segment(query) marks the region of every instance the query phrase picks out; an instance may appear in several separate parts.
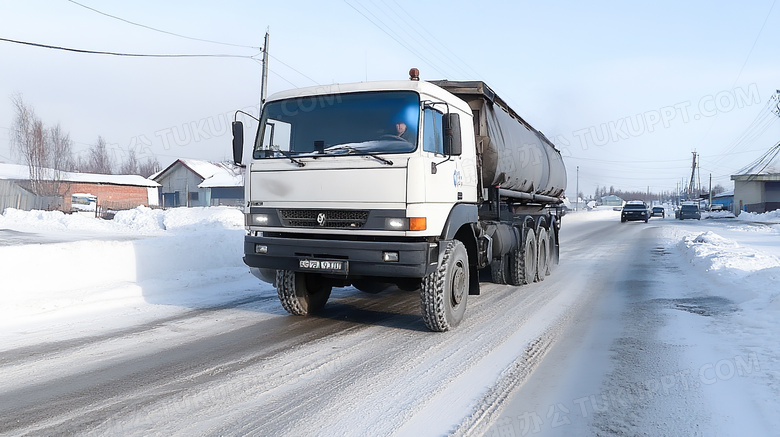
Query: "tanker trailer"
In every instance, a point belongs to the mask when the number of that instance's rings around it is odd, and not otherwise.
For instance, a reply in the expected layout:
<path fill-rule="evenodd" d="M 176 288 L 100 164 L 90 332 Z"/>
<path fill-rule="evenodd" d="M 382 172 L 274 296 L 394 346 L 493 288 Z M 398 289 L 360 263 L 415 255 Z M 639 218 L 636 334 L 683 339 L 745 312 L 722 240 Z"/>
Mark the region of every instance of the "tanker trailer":
<path fill-rule="evenodd" d="M 534 281 L 542 281 L 559 261 L 559 232 L 563 213 L 562 198 L 567 182 L 566 171 L 560 151 L 540 132 L 534 128 L 521 117 L 485 83 L 480 81 L 445 81 L 432 82 L 466 102 L 472 110 L 480 187 L 479 210 L 479 223 L 482 230 L 482 246 L 488 247 L 483 255 L 491 260 L 480 260 L 482 264 L 489 264 L 493 282 L 521 285 Z"/>
<path fill-rule="evenodd" d="M 419 291 L 423 322 L 432 331 L 447 331 L 462 321 L 469 295 L 480 294 L 479 270 L 488 268 L 495 283 L 521 285 L 543 280 L 558 260 L 558 235 L 562 213 L 560 206 L 567 179 L 560 153 L 541 133 L 531 127 L 483 82 L 422 81 L 412 68 L 410 80 L 337 84 L 292 90 L 274 94 L 264 104 L 245 179 L 247 199 L 244 261 L 258 277 L 275 283 L 281 304 L 292 315 L 308 316 L 324 310 L 333 287 L 353 286 L 358 290 L 371 293 L 394 287 Z M 234 160 L 242 163 L 243 147 L 240 122 L 234 122 Z"/>

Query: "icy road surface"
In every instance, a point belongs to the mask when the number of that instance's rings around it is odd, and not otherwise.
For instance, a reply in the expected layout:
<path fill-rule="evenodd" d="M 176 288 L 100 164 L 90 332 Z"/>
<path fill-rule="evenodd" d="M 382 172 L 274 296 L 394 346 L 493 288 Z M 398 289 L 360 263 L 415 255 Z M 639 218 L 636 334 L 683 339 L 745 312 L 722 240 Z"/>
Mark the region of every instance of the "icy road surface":
<path fill-rule="evenodd" d="M 780 423 L 780 364 L 778 360 L 778 227 L 733 220 L 676 221 L 671 219 L 621 224 L 615 211 L 572 214 L 563 219 L 561 265 L 544 281 L 520 288 L 482 283 L 482 295 L 470 297 L 464 322 L 451 333 L 428 333 L 420 317 L 418 293 L 397 290 L 370 296 L 351 288 L 335 289 L 323 315 L 311 318 L 287 316 L 271 287 L 254 279 L 240 261 L 243 235 L 241 214 L 226 208 L 156 211 L 139 208 L 106 222 L 47 213 L 26 213 L 10 210 L 0 217 L 0 228 L 10 237 L 0 248 L 0 434 L 5 435 L 420 435 L 772 435 Z"/>

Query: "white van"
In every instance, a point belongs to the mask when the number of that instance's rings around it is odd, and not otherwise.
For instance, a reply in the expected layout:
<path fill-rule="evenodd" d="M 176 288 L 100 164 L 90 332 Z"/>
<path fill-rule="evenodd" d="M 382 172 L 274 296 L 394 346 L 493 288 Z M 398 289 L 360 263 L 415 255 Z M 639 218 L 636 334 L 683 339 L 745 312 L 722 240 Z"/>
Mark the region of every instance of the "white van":
<path fill-rule="evenodd" d="M 75 193 L 71 195 L 71 213 L 80 213 L 86 215 L 95 216 L 97 207 L 97 196 L 87 193 Z"/>

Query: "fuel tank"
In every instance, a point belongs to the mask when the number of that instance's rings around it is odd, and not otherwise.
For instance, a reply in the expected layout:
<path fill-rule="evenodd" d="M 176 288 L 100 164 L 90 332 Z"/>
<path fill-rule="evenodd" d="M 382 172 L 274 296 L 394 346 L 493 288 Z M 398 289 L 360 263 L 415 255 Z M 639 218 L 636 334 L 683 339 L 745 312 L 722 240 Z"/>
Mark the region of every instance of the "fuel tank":
<path fill-rule="evenodd" d="M 567 180 L 565 167 L 560 151 L 540 132 L 532 127 L 513 110 L 483 82 L 475 81 L 462 82 L 458 81 L 432 81 L 432 83 L 445 89 L 468 103 L 474 116 L 476 146 L 481 156 L 481 170 L 483 187 L 496 186 L 505 190 L 560 198 L 566 188 Z"/>

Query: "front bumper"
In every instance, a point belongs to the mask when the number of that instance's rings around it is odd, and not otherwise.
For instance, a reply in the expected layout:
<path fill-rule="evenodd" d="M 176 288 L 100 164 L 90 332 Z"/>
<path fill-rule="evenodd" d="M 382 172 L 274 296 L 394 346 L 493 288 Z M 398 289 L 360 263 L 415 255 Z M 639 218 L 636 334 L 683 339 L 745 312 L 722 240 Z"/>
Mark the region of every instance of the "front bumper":
<path fill-rule="evenodd" d="M 626 214 L 622 214 L 621 218 L 625 221 L 635 221 L 646 220 L 650 217 L 649 216 L 648 214 L 636 213 L 630 213 Z"/>
<path fill-rule="evenodd" d="M 244 261 L 248 266 L 260 268 L 299 271 L 306 271 L 300 267 L 300 260 L 339 260 L 348 262 L 347 271 L 339 274 L 349 276 L 399 277 L 414 278 L 421 278 L 434 270 L 438 261 L 438 244 L 424 241 L 386 241 L 340 240 L 309 238 L 296 238 L 272 236 L 255 236 L 247 235 L 244 241 Z M 398 261 L 394 262 L 383 261 L 383 252 L 398 252 Z M 264 245 L 267 249 L 266 253 L 256 253 L 256 247 Z"/>

